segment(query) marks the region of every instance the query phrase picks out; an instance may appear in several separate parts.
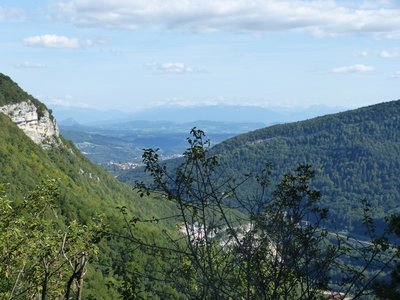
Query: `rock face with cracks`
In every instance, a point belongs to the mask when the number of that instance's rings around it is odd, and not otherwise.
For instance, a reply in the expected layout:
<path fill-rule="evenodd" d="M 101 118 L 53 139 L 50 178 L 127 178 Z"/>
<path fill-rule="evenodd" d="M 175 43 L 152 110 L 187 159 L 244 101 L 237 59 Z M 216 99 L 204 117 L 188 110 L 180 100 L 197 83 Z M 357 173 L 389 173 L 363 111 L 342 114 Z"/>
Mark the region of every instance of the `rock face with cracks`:
<path fill-rule="evenodd" d="M 53 145 L 58 145 L 62 142 L 59 137 L 59 129 L 55 119 L 50 115 L 49 111 L 45 110 L 39 112 L 36 106 L 29 100 L 23 102 L 7 105 L 0 107 L 0 111 L 10 117 L 12 121 L 22 129 L 29 138 L 37 144 L 42 146 L 44 149 L 48 149 Z"/>

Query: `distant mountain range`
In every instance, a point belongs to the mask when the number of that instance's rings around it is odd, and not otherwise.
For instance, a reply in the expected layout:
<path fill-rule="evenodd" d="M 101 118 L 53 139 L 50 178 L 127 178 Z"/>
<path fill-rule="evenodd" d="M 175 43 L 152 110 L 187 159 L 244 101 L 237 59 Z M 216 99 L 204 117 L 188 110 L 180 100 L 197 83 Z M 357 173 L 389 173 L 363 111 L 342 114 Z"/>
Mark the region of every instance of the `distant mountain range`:
<path fill-rule="evenodd" d="M 196 106 L 161 106 L 133 113 L 126 112 L 115 110 L 104 111 L 86 108 L 82 108 L 55 106 L 52 107 L 53 112 L 61 124 L 71 122 L 71 119 L 81 124 L 88 125 L 98 125 L 110 123 L 123 123 L 131 121 L 167 121 L 177 123 L 188 123 L 201 120 L 206 121 L 218 122 L 259 123 L 267 125 L 297 121 L 336 112 L 343 111 L 342 107 L 315 106 L 299 109 L 277 108 L 270 109 L 264 107 L 248 106 L 220 105 L 198 105 Z"/>

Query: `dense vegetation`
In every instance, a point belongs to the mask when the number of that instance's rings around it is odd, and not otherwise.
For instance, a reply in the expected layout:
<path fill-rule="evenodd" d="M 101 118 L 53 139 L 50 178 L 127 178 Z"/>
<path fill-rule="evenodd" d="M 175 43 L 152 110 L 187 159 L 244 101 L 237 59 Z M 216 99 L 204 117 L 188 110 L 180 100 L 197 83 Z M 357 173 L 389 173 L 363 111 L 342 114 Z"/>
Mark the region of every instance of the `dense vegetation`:
<path fill-rule="evenodd" d="M 316 171 L 316 179 L 313 186 L 320 190 L 323 196 L 323 204 L 328 207 L 342 229 L 353 231 L 357 229 L 362 215 L 361 200 L 365 199 L 373 206 L 373 218 L 382 218 L 386 212 L 399 212 L 400 182 L 397 175 L 400 170 L 400 101 L 393 101 L 342 113 L 335 114 L 299 122 L 272 126 L 235 137 L 219 144 L 213 148 L 212 153 L 218 155 L 227 176 L 238 178 L 242 173 L 259 172 L 267 162 L 271 162 L 273 171 L 271 181 L 276 182 L 282 174 L 294 169 L 300 164 L 311 164 Z M 120 176 L 120 180 L 129 182 L 133 179 L 142 177 L 138 169 Z M 243 192 L 248 193 L 251 189 Z"/>
<path fill-rule="evenodd" d="M 169 293 L 173 295 L 178 295 L 168 284 L 152 283 L 148 278 L 160 278 L 160 282 L 164 275 L 158 272 L 163 263 L 161 259 L 142 253 L 138 247 L 133 248 L 130 242 L 124 239 L 114 237 L 125 235 L 125 223 L 120 212 L 116 207 L 123 207 L 126 212 L 138 219 L 151 219 L 173 214 L 174 209 L 167 201 L 154 198 L 141 199 L 131 188 L 119 182 L 99 167 L 94 165 L 76 149 L 72 143 L 62 139 L 62 145 L 46 150 L 35 144 L 6 116 L 0 113 L 0 182 L 3 187 L 3 192 L 12 207 L 20 207 L 29 199 L 29 195 L 44 181 L 54 178 L 57 182 L 57 198 L 53 199 L 54 203 L 54 209 L 58 214 L 57 224 L 61 224 L 60 231 L 74 222 L 81 224 L 88 224 L 99 214 L 103 214 L 109 236 L 100 242 L 97 260 L 90 261 L 88 272 L 85 279 L 84 298 L 103 299 L 116 299 L 129 289 L 129 282 L 135 282 L 135 293 L 144 297 L 151 295 L 156 298 Z M 135 230 L 135 237 L 148 243 L 163 240 L 163 235 L 160 228 L 151 223 L 139 224 Z M 16 85 L 7 81 L 3 88 L 10 86 L 7 93 L 0 92 L 1 99 L 17 99 L 21 95 L 25 97 L 25 93 L 20 90 Z M 175 232 L 172 222 L 166 225 Z"/>
<path fill-rule="evenodd" d="M 16 203 L 3 194 L 2 187 L 0 185 L 0 258 L 1 262 L 0 271 L 0 299 L 21 299 L 28 295 L 33 298 L 44 300 L 48 298 L 57 299 L 63 297 L 68 300 L 74 294 L 76 299 L 81 299 L 83 288 L 83 283 L 87 270 L 88 262 L 92 262 L 96 257 L 98 249 L 97 245 L 103 235 L 104 228 L 100 219 L 91 221 L 89 226 L 73 221 L 68 224 L 63 223 L 58 217 L 56 201 L 59 197 L 56 180 L 45 180 L 24 198 L 22 202 Z"/>
<path fill-rule="evenodd" d="M 187 235 L 184 239 L 173 240 L 169 246 L 176 250 L 175 256 L 186 262 L 182 271 L 188 274 L 185 278 L 183 286 L 190 299 L 268 299 L 348 299 L 375 299 L 372 295 L 374 289 L 385 299 L 381 292 L 386 290 L 385 296 L 395 291 L 397 284 L 396 273 L 392 273 L 392 282 L 387 286 L 385 280 L 377 280 L 398 261 L 399 251 L 394 236 L 390 236 L 392 231 L 398 232 L 399 217 L 387 217 L 391 224 L 377 229 L 370 215 L 371 210 L 367 203 L 363 202 L 362 227 L 368 234 L 361 240 L 327 228 L 326 223 L 330 222 L 328 210 L 320 206 L 320 192 L 310 187 L 314 176 L 311 166 L 301 164 L 292 172 L 284 174 L 280 182 L 272 187 L 273 191 L 269 194 L 270 184 L 270 165 L 266 165 L 262 172 L 227 179 L 224 168 L 220 167 L 217 156 L 209 155 L 210 145 L 202 130 L 192 129 L 192 137 L 188 139 L 189 145 L 179 166 L 171 169 L 160 161 L 156 150 L 146 149 L 143 156 L 146 171 L 154 178 L 150 189 L 160 192 L 177 204 L 182 231 Z M 138 183 L 138 187 L 144 195 L 149 192 L 149 185 Z M 240 191 L 248 189 L 249 184 L 252 191 L 245 195 Z M 237 209 L 245 213 L 237 213 Z"/>

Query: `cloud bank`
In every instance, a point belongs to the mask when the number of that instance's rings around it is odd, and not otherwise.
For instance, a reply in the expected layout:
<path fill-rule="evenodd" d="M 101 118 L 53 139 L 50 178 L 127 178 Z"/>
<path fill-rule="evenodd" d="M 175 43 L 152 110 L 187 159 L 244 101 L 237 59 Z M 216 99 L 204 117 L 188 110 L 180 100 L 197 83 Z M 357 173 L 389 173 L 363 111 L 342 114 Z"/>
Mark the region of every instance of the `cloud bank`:
<path fill-rule="evenodd" d="M 328 36 L 342 34 L 374 34 L 391 38 L 400 37 L 400 5 L 389 1 L 375 1 L 373 5 L 366 5 L 366 0 L 359 4 L 346 5 L 345 2 L 316 0 L 312 1 L 299 0 L 159 0 L 67 0 L 57 3 L 55 13 L 56 17 L 79 26 L 119 28 L 133 29 L 143 27 L 169 28 L 199 32 L 220 31 L 240 32 L 256 34 L 279 31 L 294 31 L 307 32 L 317 36 Z"/>

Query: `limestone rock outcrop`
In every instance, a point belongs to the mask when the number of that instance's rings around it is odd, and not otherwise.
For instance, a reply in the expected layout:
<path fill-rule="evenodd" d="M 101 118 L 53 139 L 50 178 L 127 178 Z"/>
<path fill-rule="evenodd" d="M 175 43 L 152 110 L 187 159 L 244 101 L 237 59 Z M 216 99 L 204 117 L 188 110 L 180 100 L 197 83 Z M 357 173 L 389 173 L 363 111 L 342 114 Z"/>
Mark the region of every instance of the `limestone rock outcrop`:
<path fill-rule="evenodd" d="M 22 102 L 8 105 L 0 107 L 0 112 L 8 115 L 15 124 L 24 131 L 27 136 L 32 139 L 35 143 L 40 145 L 47 150 L 52 145 L 58 145 L 62 142 L 59 137 L 59 129 L 55 119 L 50 114 L 48 110 L 39 111 L 35 105 L 30 100 Z"/>

